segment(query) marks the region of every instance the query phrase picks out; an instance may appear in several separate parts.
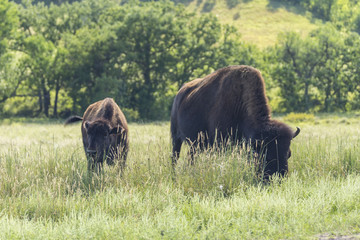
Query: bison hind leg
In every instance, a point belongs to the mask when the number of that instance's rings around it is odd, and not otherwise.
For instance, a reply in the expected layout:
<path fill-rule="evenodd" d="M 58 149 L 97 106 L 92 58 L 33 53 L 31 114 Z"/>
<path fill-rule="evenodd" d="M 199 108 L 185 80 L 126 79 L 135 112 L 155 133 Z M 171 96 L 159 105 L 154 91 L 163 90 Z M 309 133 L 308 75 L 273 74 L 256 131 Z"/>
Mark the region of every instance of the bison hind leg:
<path fill-rule="evenodd" d="M 209 142 L 210 144 L 208 134 L 204 132 L 200 132 L 198 135 L 197 139 L 194 141 L 189 140 L 191 139 L 187 139 L 188 144 L 189 142 L 190 147 L 189 154 L 190 156 L 189 161 L 189 165 L 194 165 L 194 157 L 197 152 L 202 152 L 206 149 L 208 149 L 210 145 L 209 146 Z"/>
<path fill-rule="evenodd" d="M 128 151 L 128 147 L 126 145 L 124 146 L 119 146 L 118 151 L 118 158 L 119 162 L 118 160 L 120 167 L 120 173 L 122 176 L 122 172 L 123 173 L 126 166 L 126 163 Z"/>
<path fill-rule="evenodd" d="M 122 146 L 120 143 L 117 147 L 110 148 L 106 161 L 109 166 L 111 166 L 115 165 L 120 168 L 121 174 L 125 168 L 127 155 L 128 153 L 128 149 L 126 145 Z"/>
<path fill-rule="evenodd" d="M 126 165 L 126 163 L 128 151 L 127 149 L 124 149 L 122 152 L 120 160 L 121 162 L 120 161 L 121 170 L 123 171 L 125 169 Z"/>
<path fill-rule="evenodd" d="M 171 156 L 172 161 L 172 165 L 174 168 L 177 163 L 177 161 L 179 157 L 182 144 L 182 140 L 180 138 L 176 138 L 174 137 L 172 141 L 172 158 Z"/>

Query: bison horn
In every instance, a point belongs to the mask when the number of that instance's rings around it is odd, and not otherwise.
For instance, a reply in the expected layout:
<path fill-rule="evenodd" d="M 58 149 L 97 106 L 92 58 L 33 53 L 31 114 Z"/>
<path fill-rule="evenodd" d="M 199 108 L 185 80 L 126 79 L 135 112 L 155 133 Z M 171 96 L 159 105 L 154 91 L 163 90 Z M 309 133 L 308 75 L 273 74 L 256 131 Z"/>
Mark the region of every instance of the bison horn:
<path fill-rule="evenodd" d="M 295 133 L 294 134 L 293 138 L 295 138 L 300 132 L 300 128 L 298 127 L 296 127 L 297 129 Z"/>

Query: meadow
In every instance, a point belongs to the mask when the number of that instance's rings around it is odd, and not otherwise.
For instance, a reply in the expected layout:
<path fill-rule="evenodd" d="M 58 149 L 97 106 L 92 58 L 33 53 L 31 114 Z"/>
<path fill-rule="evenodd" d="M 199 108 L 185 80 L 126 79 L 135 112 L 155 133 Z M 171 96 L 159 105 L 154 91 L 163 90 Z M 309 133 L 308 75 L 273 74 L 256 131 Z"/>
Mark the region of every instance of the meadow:
<path fill-rule="evenodd" d="M 292 156 L 289 160 L 289 176 L 281 180 L 275 177 L 270 183 L 262 182 L 256 171 L 251 152 L 238 146 L 230 147 L 225 151 L 210 151 L 196 155 L 194 166 L 189 166 L 184 146 L 174 176 L 170 162 L 169 122 L 139 123 L 130 123 L 130 150 L 125 171 L 121 176 L 117 167 L 105 167 L 99 175 L 88 173 L 85 155 L 83 151 L 79 124 L 64 127 L 61 121 L 16 119 L 0 121 L 0 239 L 315 239 L 336 236 L 359 236 L 360 228 L 360 119 L 358 115 L 332 115 L 314 116 L 287 115 L 279 118 L 293 127 L 300 126 L 301 132 L 291 144 Z"/>
<path fill-rule="evenodd" d="M 245 0 L 240 1 L 237 5 L 232 8 L 228 7 L 225 0 L 214 0 L 214 5 L 209 11 L 217 17 L 221 22 L 235 26 L 241 35 L 241 39 L 246 42 L 254 44 L 262 49 L 274 45 L 278 39 L 278 34 L 287 31 L 293 31 L 299 34 L 303 37 L 307 36 L 311 31 L 322 25 L 322 21 L 311 18 L 311 14 L 307 12 L 299 7 L 273 0 L 253 0 L 249 1 Z M 206 1 L 193 0 L 189 2 L 187 9 L 202 14 Z"/>

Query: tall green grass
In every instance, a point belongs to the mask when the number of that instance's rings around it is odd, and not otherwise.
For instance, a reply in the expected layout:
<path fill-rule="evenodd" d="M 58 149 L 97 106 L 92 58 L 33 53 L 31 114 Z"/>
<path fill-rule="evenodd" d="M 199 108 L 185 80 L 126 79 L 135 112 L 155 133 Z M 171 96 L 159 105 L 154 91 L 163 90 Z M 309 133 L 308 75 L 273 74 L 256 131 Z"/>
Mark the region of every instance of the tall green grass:
<path fill-rule="evenodd" d="M 346 121 L 313 121 L 306 123 L 296 122 L 303 129 L 291 145 L 292 155 L 289 161 L 289 176 L 282 180 L 275 178 L 269 183 L 263 183 L 257 173 L 255 163 L 248 150 L 240 147 L 233 147 L 225 151 L 210 150 L 196 155 L 194 166 L 189 165 L 187 154 L 189 147 L 184 145 L 174 175 L 172 171 L 170 155 L 169 123 L 130 124 L 130 150 L 125 172 L 121 175 L 118 167 L 105 167 L 99 175 L 88 173 L 86 160 L 81 141 L 80 125 L 65 127 L 58 123 L 3 122 L 0 127 L 0 239 L 175 239 L 230 239 L 303 239 L 316 238 L 321 235 L 350 235 L 360 232 L 360 140 L 360 120 L 353 118 Z"/>

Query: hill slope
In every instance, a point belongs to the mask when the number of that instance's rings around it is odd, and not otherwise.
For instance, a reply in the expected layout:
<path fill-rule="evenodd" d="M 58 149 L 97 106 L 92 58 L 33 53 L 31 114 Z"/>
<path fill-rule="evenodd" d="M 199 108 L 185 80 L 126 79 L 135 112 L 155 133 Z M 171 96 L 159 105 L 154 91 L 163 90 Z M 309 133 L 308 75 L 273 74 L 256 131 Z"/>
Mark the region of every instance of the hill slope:
<path fill-rule="evenodd" d="M 219 18 L 221 22 L 236 26 L 245 41 L 253 43 L 262 48 L 273 45 L 277 41 L 277 36 L 280 32 L 289 31 L 295 31 L 305 36 L 312 30 L 320 26 L 311 22 L 302 9 L 298 9 L 292 6 L 281 4 L 280 2 L 272 0 L 243 0 L 234 7 L 230 9 L 227 5 L 227 0 L 194 0 L 186 7 L 190 10 L 197 12 L 197 13 L 210 12 L 214 14 Z M 209 2 L 213 2 L 215 4 L 209 4 Z"/>

